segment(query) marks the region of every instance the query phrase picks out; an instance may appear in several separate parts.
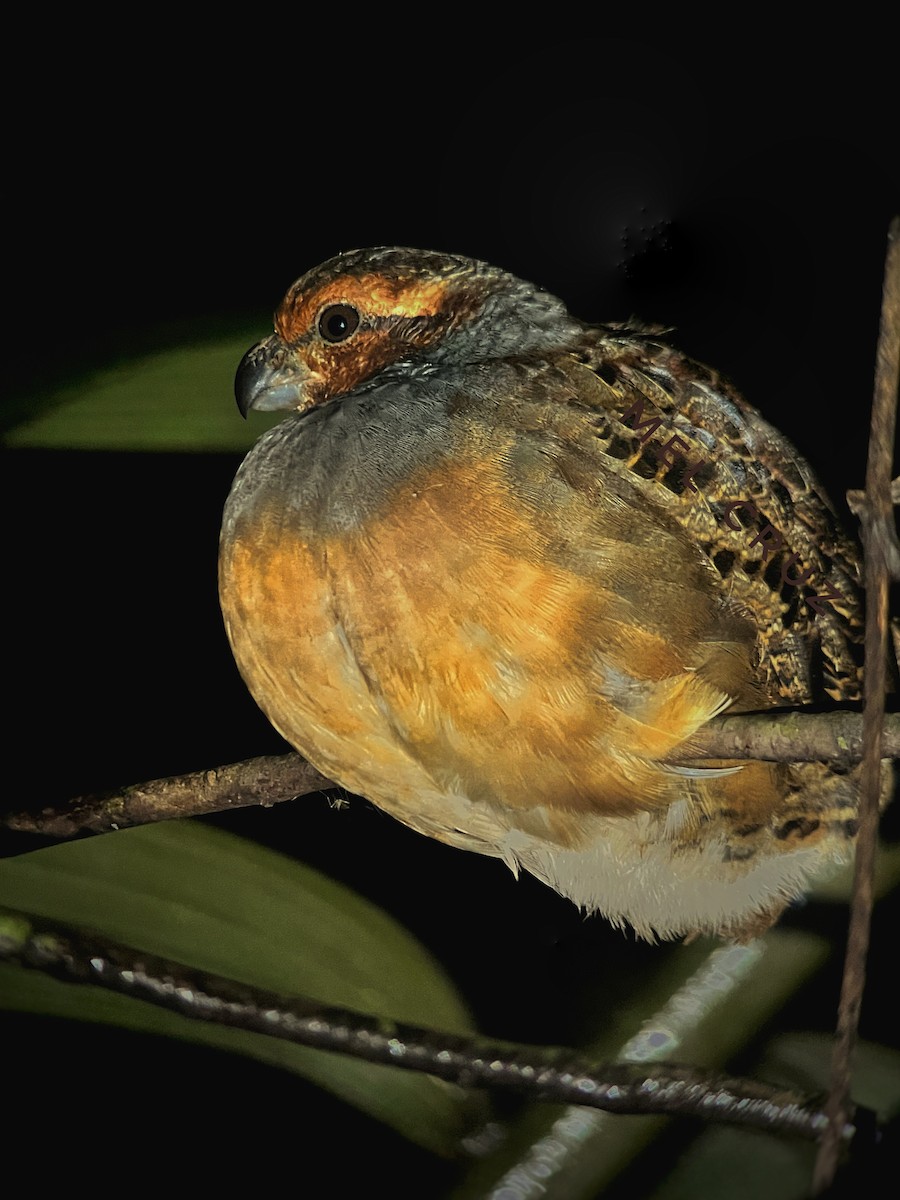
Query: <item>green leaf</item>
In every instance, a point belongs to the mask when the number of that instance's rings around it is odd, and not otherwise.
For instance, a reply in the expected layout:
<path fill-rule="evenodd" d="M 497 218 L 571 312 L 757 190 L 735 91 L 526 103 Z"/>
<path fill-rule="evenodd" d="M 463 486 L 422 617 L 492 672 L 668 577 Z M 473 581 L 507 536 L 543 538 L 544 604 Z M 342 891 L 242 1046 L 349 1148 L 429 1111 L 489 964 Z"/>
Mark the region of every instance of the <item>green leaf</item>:
<path fill-rule="evenodd" d="M 619 1012 L 599 1010 L 596 1036 L 586 1049 L 600 1062 L 617 1059 L 644 1062 L 652 1075 L 654 1062 L 664 1060 L 721 1068 L 781 1007 L 786 1000 L 828 957 L 828 942 L 807 933 L 777 928 L 747 946 L 721 945 L 711 951 L 708 939 L 671 948 L 656 969 Z M 614 1117 L 605 1113 L 571 1106 L 562 1110 L 535 1103 L 523 1111 L 497 1154 L 476 1163 L 454 1197 L 469 1200 L 487 1195 L 513 1195 L 535 1178 L 540 1180 L 540 1195 L 548 1200 L 586 1200 L 600 1195 L 638 1160 L 659 1153 L 650 1148 L 667 1123 L 659 1116 Z M 681 1194 L 684 1200 L 731 1195 L 730 1191 L 667 1193 L 665 1200 Z"/>
<path fill-rule="evenodd" d="M 810 892 L 810 898 L 819 902 L 847 904 L 852 896 L 854 865 L 851 860 L 837 870 L 818 879 Z M 894 845 L 883 843 L 878 846 L 874 884 L 875 899 L 880 899 L 900 883 L 900 844 Z"/>
<path fill-rule="evenodd" d="M 9 447 L 121 451 L 232 451 L 245 449 L 284 414 L 241 419 L 233 399 L 233 382 L 236 368 L 246 350 L 263 334 L 259 330 L 179 347 L 107 368 L 34 402 L 35 414 L 30 420 L 26 410 L 23 421 L 5 435 L 4 442 Z"/>
<path fill-rule="evenodd" d="M 767 1073 L 765 1077 L 809 1093 L 826 1093 L 829 1087 L 835 1038 L 830 1034 L 805 1032 L 780 1035 L 769 1044 L 762 1069 Z M 875 1112 L 879 1121 L 885 1124 L 900 1115 L 900 1050 L 863 1040 L 856 1043 L 853 1053 L 853 1078 L 851 1097 L 853 1101 Z"/>
<path fill-rule="evenodd" d="M 753 1131 L 736 1128 L 709 1127 L 692 1144 L 652 1195 L 652 1200 L 716 1200 L 725 1195 L 731 1200 L 803 1200 L 808 1197 L 817 1146 L 795 1138 L 763 1137 Z M 763 1060 L 752 1072 L 754 1077 L 814 1094 L 827 1092 L 834 1038 L 823 1033 L 785 1034 L 770 1042 Z M 900 1111 L 900 1052 L 883 1046 L 861 1041 L 854 1052 L 853 1100 L 875 1111 L 881 1121 L 889 1121 Z"/>
<path fill-rule="evenodd" d="M 416 940 L 379 909 L 315 871 L 271 851 L 197 822 L 169 822 L 45 849 L 3 863 L 0 869 L 0 904 L 77 927 L 193 967 L 287 994 L 302 994 L 336 1005 L 456 1032 L 472 1029 L 468 1012 L 437 963 Z M 425 1075 L 367 1063 L 238 1030 L 221 1028 L 90 986 L 66 984 L 25 968 L 0 967 L 0 1007 L 110 1024 L 232 1050 L 303 1075 L 435 1153 L 453 1154 L 473 1114 L 471 1097 L 460 1089 Z"/>

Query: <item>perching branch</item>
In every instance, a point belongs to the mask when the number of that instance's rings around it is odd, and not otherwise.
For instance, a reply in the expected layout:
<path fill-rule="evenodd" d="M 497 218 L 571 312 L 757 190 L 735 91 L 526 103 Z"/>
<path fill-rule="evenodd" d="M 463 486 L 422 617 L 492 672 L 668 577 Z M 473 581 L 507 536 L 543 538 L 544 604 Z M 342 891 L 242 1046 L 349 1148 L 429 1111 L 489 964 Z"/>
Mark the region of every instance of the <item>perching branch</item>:
<path fill-rule="evenodd" d="M 0 824 L 15 831 L 67 838 L 82 832 L 103 833 L 164 820 L 190 817 L 258 805 L 267 807 L 308 794 L 336 788 L 336 784 L 325 777 L 298 755 L 292 753 L 279 756 L 264 756 L 209 770 L 149 781 L 109 794 L 80 797 L 56 807 L 46 807 L 38 812 L 16 812 L 0 818 Z"/>
<path fill-rule="evenodd" d="M 619 1114 L 659 1114 L 696 1117 L 817 1140 L 828 1122 L 809 1098 L 748 1079 L 731 1078 L 688 1067 L 672 1065 L 597 1064 L 568 1049 L 537 1047 L 436 1031 L 257 989 L 139 952 L 108 941 L 67 930 L 17 914 L 0 912 L 0 960 L 39 970 L 74 984 L 91 984 L 139 999 L 194 1019 L 243 1029 L 315 1048 L 336 1051 L 371 1062 L 428 1073 L 466 1087 L 481 1086 L 511 1090 L 540 1101 L 584 1105 Z M 842 1135 L 849 1141 L 855 1132 L 849 1122 Z"/>
<path fill-rule="evenodd" d="M 846 710 L 822 713 L 805 713 L 801 709 L 786 712 L 771 711 L 722 717 L 708 723 L 691 738 L 691 745 L 700 748 L 703 757 L 764 760 L 786 762 L 826 761 L 838 765 L 849 765 L 863 758 L 863 717 L 857 712 Z M 900 714 L 887 714 L 884 718 L 882 753 L 886 758 L 900 758 Z"/>
<path fill-rule="evenodd" d="M 17 831 L 65 839 L 84 832 L 102 833 L 168 819 L 186 818 L 253 805 L 272 806 L 307 794 L 336 789 L 339 785 L 322 775 L 296 753 L 279 756 L 266 756 L 208 770 L 137 784 L 111 794 L 83 797 L 35 812 L 19 811 L 0 817 L 0 826 Z M 849 764 L 862 759 L 863 719 L 858 712 L 808 713 L 793 711 L 729 716 L 712 721 L 692 738 L 689 759 L 716 758 L 743 759 L 757 758 L 773 761 L 826 761 Z M 881 755 L 900 758 L 900 713 L 885 716 Z"/>

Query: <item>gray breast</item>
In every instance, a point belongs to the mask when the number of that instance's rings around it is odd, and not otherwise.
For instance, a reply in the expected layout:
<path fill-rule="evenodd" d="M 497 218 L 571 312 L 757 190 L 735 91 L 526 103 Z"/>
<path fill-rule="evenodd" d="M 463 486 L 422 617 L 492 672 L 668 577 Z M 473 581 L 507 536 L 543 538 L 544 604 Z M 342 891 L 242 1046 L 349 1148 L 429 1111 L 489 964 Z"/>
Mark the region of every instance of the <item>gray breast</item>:
<path fill-rule="evenodd" d="M 225 509 L 224 528 L 229 531 L 239 514 L 249 516 L 260 507 L 282 506 L 298 533 L 306 526 L 320 535 L 350 531 L 374 513 L 396 487 L 415 471 L 451 452 L 455 441 L 450 402 L 457 386 L 434 375 L 385 383 L 364 392 L 352 394 L 303 414 L 288 417 L 261 437 L 240 467 Z"/>

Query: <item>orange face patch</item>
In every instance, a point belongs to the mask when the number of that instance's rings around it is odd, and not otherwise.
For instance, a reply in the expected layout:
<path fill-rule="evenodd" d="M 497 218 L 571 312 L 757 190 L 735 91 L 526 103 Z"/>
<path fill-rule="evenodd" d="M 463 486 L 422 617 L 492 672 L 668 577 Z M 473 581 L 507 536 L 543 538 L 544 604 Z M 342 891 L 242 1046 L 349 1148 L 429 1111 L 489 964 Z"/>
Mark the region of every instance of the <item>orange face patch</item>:
<path fill-rule="evenodd" d="M 421 351 L 443 335 L 442 313 L 460 307 L 450 302 L 447 280 L 398 278 L 372 273 L 359 277 L 346 274 L 318 285 L 305 286 L 305 280 L 298 281 L 286 296 L 275 318 L 276 331 L 302 362 L 307 380 L 305 391 L 310 407 L 348 393 L 388 366 L 417 350 Z M 343 341 L 330 341 L 319 335 L 318 323 L 322 313 L 332 305 L 351 305 L 360 315 L 359 327 Z M 409 321 L 415 317 L 425 319 L 410 329 Z"/>
<path fill-rule="evenodd" d="M 279 334 L 288 344 L 296 341 L 315 329 L 317 319 L 323 308 L 340 303 L 352 305 L 361 315 L 376 318 L 435 317 L 447 308 L 448 280 L 395 279 L 379 274 L 369 274 L 364 276 L 343 275 L 311 290 L 300 290 L 301 281 L 289 290 L 276 315 L 275 324 Z"/>

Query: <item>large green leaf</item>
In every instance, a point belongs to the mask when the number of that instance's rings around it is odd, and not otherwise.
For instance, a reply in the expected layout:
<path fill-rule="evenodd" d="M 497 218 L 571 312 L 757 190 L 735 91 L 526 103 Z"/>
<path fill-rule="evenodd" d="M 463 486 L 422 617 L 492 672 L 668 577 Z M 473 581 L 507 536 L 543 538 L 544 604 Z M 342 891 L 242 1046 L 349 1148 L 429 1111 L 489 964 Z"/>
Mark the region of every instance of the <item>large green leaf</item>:
<path fill-rule="evenodd" d="M 240 417 L 233 399 L 233 376 L 243 354 L 265 331 L 258 330 L 179 347 L 111 367 L 35 401 L 35 416 L 30 420 L 26 411 L 21 423 L 6 434 L 3 441 L 10 447 L 126 451 L 227 451 L 247 449 L 262 431 L 284 414 L 256 418 L 246 424 Z"/>
<path fill-rule="evenodd" d="M 687 1150 L 658 1189 L 652 1193 L 653 1200 L 716 1200 L 725 1195 L 731 1200 L 803 1200 L 808 1196 L 817 1146 L 795 1138 L 761 1137 L 753 1131 L 719 1126 L 706 1129 Z M 753 1072 L 754 1076 L 813 1094 L 827 1092 L 833 1048 L 833 1037 L 821 1033 L 784 1034 L 769 1044 L 763 1061 Z M 854 1053 L 853 1101 L 875 1112 L 882 1123 L 893 1119 L 900 1110 L 900 1053 L 888 1047 L 860 1041 Z"/>
<path fill-rule="evenodd" d="M 142 950 L 266 989 L 309 996 L 328 1003 L 457 1032 L 472 1028 L 467 1011 L 437 963 L 414 938 L 376 907 L 313 870 L 256 845 L 201 824 L 187 821 L 164 823 L 37 851 L 0 865 L 0 904 L 87 930 Z M 459 1143 L 470 1101 L 462 1090 L 425 1075 L 373 1065 L 246 1032 L 209 1025 L 98 988 L 62 983 L 33 971 L 9 966 L 0 969 L 0 1007 L 118 1025 L 229 1049 L 293 1071 L 322 1086 L 431 1150 L 450 1154 Z"/>

